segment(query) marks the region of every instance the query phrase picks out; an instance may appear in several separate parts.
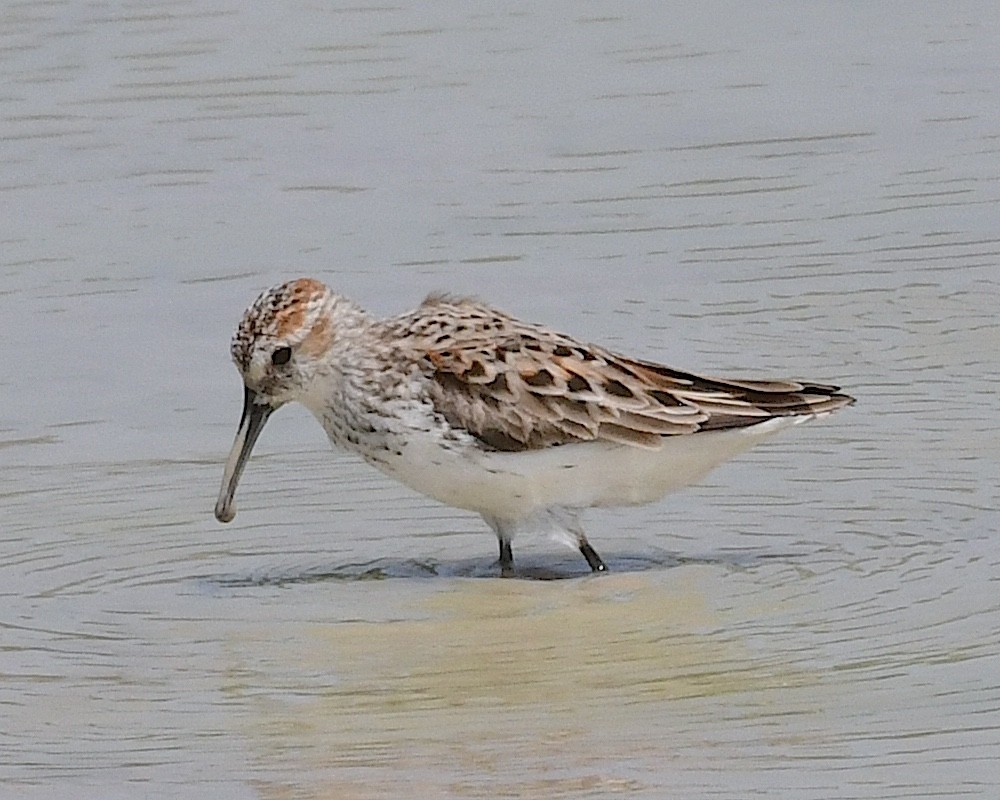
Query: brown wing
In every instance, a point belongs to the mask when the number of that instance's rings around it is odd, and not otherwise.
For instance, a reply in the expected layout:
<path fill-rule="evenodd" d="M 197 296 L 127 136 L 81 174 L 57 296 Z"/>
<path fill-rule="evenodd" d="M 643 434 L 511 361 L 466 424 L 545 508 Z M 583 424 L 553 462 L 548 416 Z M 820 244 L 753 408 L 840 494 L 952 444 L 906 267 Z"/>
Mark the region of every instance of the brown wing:
<path fill-rule="evenodd" d="M 431 380 L 431 401 L 450 424 L 466 429 L 490 447 L 501 450 L 528 450 L 577 441 L 604 440 L 657 449 L 662 437 L 755 424 L 775 416 L 823 414 L 852 402 L 851 398 L 837 393 L 837 387 L 788 381 L 735 381 L 704 378 L 646 361 L 625 358 L 595 345 L 583 344 L 567 336 L 521 322 L 473 301 L 431 297 L 407 322 L 410 335 L 419 330 L 420 347 L 419 358 Z"/>

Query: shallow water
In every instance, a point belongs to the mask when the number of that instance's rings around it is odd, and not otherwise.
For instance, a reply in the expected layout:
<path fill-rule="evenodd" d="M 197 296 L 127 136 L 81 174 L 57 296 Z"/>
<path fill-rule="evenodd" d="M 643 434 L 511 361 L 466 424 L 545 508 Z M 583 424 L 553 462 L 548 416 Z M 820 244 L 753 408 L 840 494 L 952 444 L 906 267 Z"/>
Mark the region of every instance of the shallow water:
<path fill-rule="evenodd" d="M 0 16 L 2 191 L 0 433 L 0 796 L 161 797 L 200 793 L 222 798 L 551 797 L 994 797 L 1000 787 L 1000 627 L 998 390 L 998 119 L 994 62 L 1000 31 L 990 4 L 932 8 L 783 3 L 682 8 L 599 2 L 508 5 L 496 12 L 448 2 L 425 8 L 20 2 Z M 579 555 L 542 539 L 514 543 L 521 580 L 495 580 L 495 541 L 478 519 L 410 494 L 327 444 L 303 409 L 285 409 L 270 422 L 241 486 L 237 520 L 222 527 L 211 512 L 242 397 L 226 344 L 241 311 L 262 287 L 308 273 L 383 313 L 406 309 L 432 288 L 477 293 L 516 313 L 638 355 L 713 374 L 793 375 L 843 383 L 859 405 L 767 444 L 658 506 L 588 514 L 587 531 L 612 573 L 592 579 Z"/>

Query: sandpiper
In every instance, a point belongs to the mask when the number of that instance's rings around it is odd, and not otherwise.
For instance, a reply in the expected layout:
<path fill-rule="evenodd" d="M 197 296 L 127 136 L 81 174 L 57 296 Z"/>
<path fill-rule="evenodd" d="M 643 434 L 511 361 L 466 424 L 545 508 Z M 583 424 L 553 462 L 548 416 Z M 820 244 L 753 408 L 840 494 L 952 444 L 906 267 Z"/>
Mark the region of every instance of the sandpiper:
<path fill-rule="evenodd" d="M 235 517 L 234 494 L 252 448 L 272 411 L 298 400 L 316 416 L 334 445 L 356 452 L 369 463 L 409 487 L 447 505 L 479 513 L 498 538 L 500 574 L 513 575 L 512 539 L 519 530 L 551 530 L 580 550 L 593 572 L 605 571 L 605 563 L 589 543 L 578 521 L 581 509 L 649 503 L 702 478 L 709 470 L 791 425 L 827 415 L 855 401 L 836 386 L 796 380 L 723 379 L 703 377 L 618 353 L 513 317 L 475 299 L 432 293 L 415 311 L 380 320 L 318 281 L 303 277 L 264 291 L 245 312 L 231 342 L 231 354 L 244 382 L 244 407 L 214 512 L 218 521 L 229 522 Z"/>

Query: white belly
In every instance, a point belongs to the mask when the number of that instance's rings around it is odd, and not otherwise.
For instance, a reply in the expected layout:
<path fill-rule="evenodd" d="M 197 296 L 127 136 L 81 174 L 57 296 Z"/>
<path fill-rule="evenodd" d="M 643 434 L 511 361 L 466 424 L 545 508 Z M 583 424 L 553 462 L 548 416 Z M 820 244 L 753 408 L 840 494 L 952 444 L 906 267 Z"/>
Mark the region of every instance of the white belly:
<path fill-rule="evenodd" d="M 556 507 L 577 508 L 644 504 L 699 481 L 708 471 L 783 429 L 811 417 L 782 417 L 745 428 L 664 437 L 661 448 L 653 450 L 605 442 L 576 443 L 527 452 L 484 452 L 476 448 L 446 449 L 435 435 L 418 434 L 408 439 L 400 455 L 371 461 L 382 470 L 413 489 L 450 506 L 471 510 L 495 519 L 524 519 L 543 509 Z"/>

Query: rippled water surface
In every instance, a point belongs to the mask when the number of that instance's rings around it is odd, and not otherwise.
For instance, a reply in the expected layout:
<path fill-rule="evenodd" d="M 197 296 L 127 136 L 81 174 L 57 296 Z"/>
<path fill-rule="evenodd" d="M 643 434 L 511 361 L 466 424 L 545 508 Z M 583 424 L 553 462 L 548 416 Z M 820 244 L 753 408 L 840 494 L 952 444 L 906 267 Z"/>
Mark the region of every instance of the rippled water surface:
<path fill-rule="evenodd" d="M 994 798 L 1000 793 L 1000 621 L 998 359 L 1000 119 L 996 60 L 1000 23 L 992 4 L 796 4 L 445 3 L 392 6 L 202 2 L 94 3 L 9 3 L 0 16 L 0 203 L 0 354 L 0 796 L 292 798 L 585 797 Z M 516 542 L 521 580 L 496 580 L 495 541 L 479 519 L 421 499 L 329 446 L 303 409 L 285 409 L 270 422 L 242 484 L 238 519 L 223 527 L 210 514 L 242 399 L 227 340 L 243 308 L 263 287 L 299 274 L 317 276 L 381 314 L 406 309 L 433 288 L 476 293 L 516 313 L 638 355 L 709 373 L 790 375 L 843 383 L 860 403 L 830 419 L 797 429 L 713 473 L 705 483 L 648 508 L 590 513 L 586 528 L 612 573 L 592 579 L 579 555 L 543 539 Z"/>

